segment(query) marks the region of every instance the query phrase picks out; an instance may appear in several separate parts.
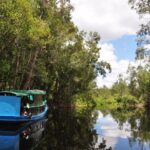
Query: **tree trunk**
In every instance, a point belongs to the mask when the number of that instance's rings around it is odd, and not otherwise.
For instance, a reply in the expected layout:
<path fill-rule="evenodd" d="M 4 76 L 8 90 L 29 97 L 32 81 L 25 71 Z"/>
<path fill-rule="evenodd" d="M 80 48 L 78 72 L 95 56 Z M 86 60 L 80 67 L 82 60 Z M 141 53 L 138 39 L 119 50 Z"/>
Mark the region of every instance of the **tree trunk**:
<path fill-rule="evenodd" d="M 32 83 L 30 83 L 33 76 L 33 72 L 36 65 L 36 61 L 39 54 L 41 50 L 40 48 L 37 48 L 34 54 L 33 58 L 30 62 L 28 67 L 30 68 L 29 72 L 26 79 L 25 83 L 23 87 L 23 89 L 29 89 L 30 88 L 30 84 Z"/>
<path fill-rule="evenodd" d="M 17 53 L 16 61 L 16 65 L 15 76 L 13 86 L 15 89 L 17 86 L 17 81 L 19 69 L 20 59 L 20 52 Z"/>

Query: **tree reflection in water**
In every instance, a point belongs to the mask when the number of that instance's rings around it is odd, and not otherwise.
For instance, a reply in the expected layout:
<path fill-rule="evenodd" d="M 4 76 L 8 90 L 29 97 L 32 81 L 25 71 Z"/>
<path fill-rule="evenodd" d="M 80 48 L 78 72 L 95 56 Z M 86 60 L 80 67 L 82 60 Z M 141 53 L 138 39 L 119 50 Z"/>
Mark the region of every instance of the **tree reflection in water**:
<path fill-rule="evenodd" d="M 139 144 L 139 148 L 140 146 L 142 150 L 142 148 L 146 142 L 149 143 L 150 143 L 150 112 L 146 110 L 142 109 L 121 109 L 113 111 L 110 112 L 112 116 L 116 121 L 119 124 L 120 128 L 123 128 L 123 126 L 125 123 L 129 123 L 131 128 L 131 138 L 129 138 L 129 142 L 130 146 L 135 145 L 133 144 L 137 141 Z"/>
<path fill-rule="evenodd" d="M 111 147 L 109 148 L 106 146 L 107 142 L 105 139 L 102 139 L 102 142 L 98 142 L 99 137 L 96 132 L 96 129 L 94 129 L 94 126 L 96 122 L 98 115 L 96 111 L 93 112 L 93 109 L 83 110 L 61 109 L 57 109 L 53 110 L 50 110 L 49 115 L 48 121 L 46 121 L 47 119 L 36 122 L 36 123 L 24 125 L 20 127 L 11 128 L 13 127 L 11 126 L 7 128 L 4 125 L 3 128 L 0 126 L 0 150 L 112 150 Z M 9 143 L 8 145 L 5 143 Z"/>
<path fill-rule="evenodd" d="M 137 150 L 148 150 L 148 143 L 150 143 L 150 119 L 149 112 L 142 110 L 134 109 L 136 110 L 128 110 L 123 109 L 104 112 L 102 118 L 100 119 L 99 112 L 89 108 L 88 110 L 61 109 L 50 110 L 48 119 L 47 126 L 42 137 L 37 140 L 39 142 L 31 145 L 38 145 L 36 146 L 32 146 L 31 149 L 38 150 L 117 150 L 119 146 L 119 150 L 123 148 L 123 150 L 132 150 L 130 149 Z M 109 120 L 110 125 L 111 129 L 104 129 L 108 134 L 103 135 L 103 134 L 98 133 L 99 128 L 104 127 L 105 127 L 103 123 L 107 123 L 106 122 L 105 114 L 107 116 L 106 114 L 112 114 L 108 116 L 110 116 L 115 124 L 113 123 Z M 115 146 L 110 140 L 110 139 L 114 140 L 115 139 L 119 139 L 122 135 L 124 136 L 123 141 L 117 140 Z M 129 126 L 128 131 L 122 129 L 126 126 L 126 122 Z M 117 135 L 113 139 L 112 133 Z M 98 125 L 98 128 L 95 129 L 95 125 Z M 30 145 L 31 137 L 30 140 L 27 144 Z M 99 118 L 101 121 L 103 122 L 98 122 Z M 36 136 L 32 138 L 35 140 Z M 111 136 L 109 131 L 111 130 Z M 105 125 L 108 127 L 108 124 Z M 146 142 L 146 146 L 144 145 Z M 112 136 L 111 138 L 108 137 Z M 123 142 L 125 143 L 118 143 Z"/>
<path fill-rule="evenodd" d="M 98 136 L 95 129 L 94 130 L 94 125 L 96 122 L 97 117 L 97 113 L 93 113 L 93 110 L 91 109 L 79 111 L 78 112 L 74 110 L 68 109 L 58 109 L 60 110 L 56 110 L 50 111 L 48 125 L 46 130 L 46 134 L 44 138 L 36 150 L 105 150 L 106 147 L 106 142 L 103 138 L 102 144 L 101 142 L 97 148 L 95 146 L 98 140 Z M 107 148 L 106 150 L 111 150 L 111 146 L 109 149 Z"/>

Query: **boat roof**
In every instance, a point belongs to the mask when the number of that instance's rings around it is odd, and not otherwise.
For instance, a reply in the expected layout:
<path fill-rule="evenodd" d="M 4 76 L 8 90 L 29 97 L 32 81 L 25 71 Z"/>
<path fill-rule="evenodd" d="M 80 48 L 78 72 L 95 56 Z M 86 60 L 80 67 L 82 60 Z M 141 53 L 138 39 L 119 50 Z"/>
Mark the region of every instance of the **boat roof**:
<path fill-rule="evenodd" d="M 0 94 L 3 93 L 11 94 L 17 96 L 23 96 L 36 95 L 40 95 L 38 94 L 43 95 L 47 94 L 46 93 L 45 91 L 41 90 L 10 90 L 8 91 L 0 91 Z"/>

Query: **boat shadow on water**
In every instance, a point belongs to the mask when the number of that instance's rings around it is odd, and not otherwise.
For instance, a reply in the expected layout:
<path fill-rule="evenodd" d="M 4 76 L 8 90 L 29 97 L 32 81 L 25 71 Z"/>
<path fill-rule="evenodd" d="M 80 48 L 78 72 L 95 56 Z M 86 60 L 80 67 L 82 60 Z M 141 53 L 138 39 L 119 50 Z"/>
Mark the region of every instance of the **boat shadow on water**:
<path fill-rule="evenodd" d="M 0 150 L 28 150 L 32 148 L 37 146 L 44 133 L 44 131 L 47 121 L 47 119 L 43 119 L 38 121 L 25 123 L 26 124 L 14 125 L 13 126 L 10 124 L 1 124 L 0 127 Z"/>

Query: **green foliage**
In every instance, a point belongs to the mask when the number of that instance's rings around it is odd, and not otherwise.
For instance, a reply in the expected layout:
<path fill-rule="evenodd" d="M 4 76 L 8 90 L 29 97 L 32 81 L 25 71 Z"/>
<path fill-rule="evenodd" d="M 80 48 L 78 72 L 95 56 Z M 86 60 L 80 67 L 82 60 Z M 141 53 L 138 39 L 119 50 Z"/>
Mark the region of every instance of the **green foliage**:
<path fill-rule="evenodd" d="M 93 98 L 96 104 L 97 108 L 102 110 L 109 109 L 115 109 L 117 107 L 117 103 L 112 94 L 111 95 L 111 90 L 109 88 L 105 87 L 98 89 L 96 89 L 93 95 Z"/>
<path fill-rule="evenodd" d="M 87 93 L 83 94 L 84 93 L 80 94 L 77 94 L 73 96 L 73 102 L 76 107 L 80 109 L 81 107 L 81 109 L 90 107 L 91 108 L 95 106 L 95 103 L 91 96 L 90 97 Z"/>
<path fill-rule="evenodd" d="M 106 70 L 110 70 L 110 66 L 108 63 L 99 61 L 99 55 L 100 47 L 99 49 L 98 44 L 100 37 L 96 32 L 87 33 L 78 31 L 78 29 L 71 20 L 71 12 L 73 9 L 69 1 L 60 1 L 54 0 L 50 1 L 38 0 L 2 0 L 0 8 L 0 29 L 0 78 L 0 89 L 42 89 L 47 91 L 49 96 L 53 98 L 56 102 L 70 102 L 72 96 L 81 93 L 88 93 L 91 89 L 95 87 L 94 80 L 98 74 L 105 76 Z"/>
<path fill-rule="evenodd" d="M 128 69 L 128 73 L 129 77 L 127 81 L 128 81 L 128 85 L 127 83 L 122 77 L 122 75 L 119 75 L 119 77 L 117 81 L 115 82 L 111 88 L 108 88 L 104 87 L 98 90 L 94 93 L 96 103 L 99 108 L 107 108 L 109 109 L 119 107 L 126 107 L 128 108 L 133 107 L 137 107 L 145 105 L 150 106 L 150 90 L 149 92 L 150 86 L 150 68 L 149 64 L 145 65 L 136 67 L 130 65 Z"/>
<path fill-rule="evenodd" d="M 129 68 L 130 82 L 129 87 L 131 94 L 137 98 L 137 99 L 145 101 L 145 103 L 149 103 L 150 99 L 149 100 L 150 94 L 149 90 L 150 88 L 150 74 L 149 69 L 150 69 L 149 65 L 147 65 L 143 67 L 141 66 L 136 67 L 138 68 L 133 67 Z"/>
<path fill-rule="evenodd" d="M 119 97 L 116 97 L 116 101 L 124 107 L 135 107 L 138 103 L 138 102 L 134 96 L 130 95 L 125 95 L 121 97 L 117 96 Z"/>
<path fill-rule="evenodd" d="M 119 77 L 117 81 L 115 82 L 111 88 L 104 87 L 96 90 L 94 94 L 95 101 L 97 105 L 97 107 L 101 109 L 102 110 L 109 109 L 123 108 L 128 107 L 126 108 L 137 107 L 141 102 L 137 97 L 132 94 L 131 94 L 130 90 L 132 90 L 129 88 L 134 86 L 129 86 L 123 78 L 122 75 L 119 75 Z"/>
<path fill-rule="evenodd" d="M 124 96 L 125 95 L 129 94 L 128 86 L 126 82 L 123 78 L 122 75 L 119 75 L 119 76 L 118 80 L 114 83 L 111 89 L 112 95 L 116 96 L 116 95 L 120 97 Z"/>
<path fill-rule="evenodd" d="M 140 97 L 141 98 L 147 101 L 150 101 L 150 90 L 149 92 L 150 86 L 150 72 L 145 70 L 141 70 L 138 74 L 138 81 L 139 85 Z"/>

